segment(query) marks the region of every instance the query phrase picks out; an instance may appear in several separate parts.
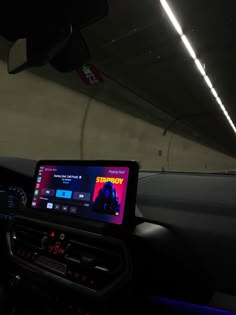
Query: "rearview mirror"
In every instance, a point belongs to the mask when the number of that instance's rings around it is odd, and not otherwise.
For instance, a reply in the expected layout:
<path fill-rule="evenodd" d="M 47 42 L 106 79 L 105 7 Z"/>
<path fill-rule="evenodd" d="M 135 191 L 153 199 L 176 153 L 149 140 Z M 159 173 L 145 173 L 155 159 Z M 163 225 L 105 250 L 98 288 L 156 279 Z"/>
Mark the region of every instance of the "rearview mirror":
<path fill-rule="evenodd" d="M 8 61 L 8 74 L 14 74 L 24 70 L 30 67 L 43 65 L 49 62 L 62 51 L 66 46 L 70 40 L 72 35 L 72 25 L 68 25 L 65 27 L 60 29 L 56 32 L 49 32 L 43 36 L 35 36 L 31 38 L 21 38 L 16 40 L 12 45 L 9 50 Z"/>
<path fill-rule="evenodd" d="M 14 74 L 23 70 L 26 68 L 27 68 L 28 63 L 27 50 L 27 42 L 26 38 L 22 38 L 15 41 L 10 48 L 9 52 L 8 61 L 8 73 L 13 74 Z"/>
<path fill-rule="evenodd" d="M 8 57 L 8 72 L 11 74 L 17 73 L 30 67 L 42 65 L 49 62 L 55 69 L 61 72 L 67 72 L 75 70 L 85 63 L 89 61 L 90 56 L 89 49 L 86 42 L 81 33 L 81 29 L 97 22 L 108 14 L 109 8 L 107 0 L 80 0 L 75 2 L 68 2 L 45 7 L 38 1 L 24 3 L 21 1 L 13 6 L 11 1 L 6 3 L 4 7 L 4 12 L 10 12 L 6 19 L 1 19 L 0 35 L 13 43 L 10 49 Z"/>

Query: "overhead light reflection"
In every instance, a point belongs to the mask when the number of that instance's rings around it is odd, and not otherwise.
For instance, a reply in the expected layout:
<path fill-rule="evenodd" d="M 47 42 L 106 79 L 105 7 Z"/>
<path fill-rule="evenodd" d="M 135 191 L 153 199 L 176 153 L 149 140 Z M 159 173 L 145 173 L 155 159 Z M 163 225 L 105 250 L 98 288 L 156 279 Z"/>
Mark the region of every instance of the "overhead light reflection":
<path fill-rule="evenodd" d="M 206 74 L 205 70 L 202 65 L 198 59 L 196 59 L 194 60 L 196 65 L 198 69 L 202 75 L 202 76 L 206 76 Z"/>
<path fill-rule="evenodd" d="M 211 81 L 207 75 L 201 63 L 197 57 L 197 55 L 189 41 L 186 35 L 184 34 L 182 29 L 171 8 L 166 0 L 160 0 L 160 2 L 169 18 L 175 29 L 180 36 L 183 42 L 186 49 L 194 61 L 197 68 L 204 79 L 207 85 L 219 106 L 223 113 L 227 119 L 230 125 L 236 134 L 236 128 L 233 122 L 226 109 L 218 95 Z"/>

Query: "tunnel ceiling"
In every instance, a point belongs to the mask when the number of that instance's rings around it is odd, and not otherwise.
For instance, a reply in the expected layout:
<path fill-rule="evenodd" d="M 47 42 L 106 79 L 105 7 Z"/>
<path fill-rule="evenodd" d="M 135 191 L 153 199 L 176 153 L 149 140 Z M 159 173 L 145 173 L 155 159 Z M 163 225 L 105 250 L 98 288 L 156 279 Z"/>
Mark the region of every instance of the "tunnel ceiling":
<path fill-rule="evenodd" d="M 179 36 L 174 29 L 158 0 L 137 1 L 137 0 L 122 1 L 110 0 L 110 15 L 98 24 L 91 27 L 84 32 L 95 60 L 106 74 L 130 89 L 176 119 L 178 120 L 168 126 L 187 124 L 198 138 L 235 155 L 236 151 L 236 136 L 197 69 L 193 61 L 188 54 Z M 234 75 L 236 66 L 236 47 L 235 42 L 236 18 L 236 0 L 208 0 L 204 1 L 194 0 L 170 0 L 168 2 L 179 20 L 184 32 L 189 39 L 205 69 L 235 124 L 236 124 L 236 108 L 234 104 L 236 99 L 236 92 Z"/>
<path fill-rule="evenodd" d="M 236 136 L 216 102 L 183 45 L 180 38 L 171 24 L 158 0 L 147 0 L 143 1 L 131 0 L 121 1 L 109 0 L 110 11 L 108 17 L 82 31 L 91 51 L 93 61 L 103 73 L 106 83 L 105 87 L 98 97 L 111 105 L 114 98 L 120 99 L 120 108 L 142 118 L 163 126 L 163 130 L 175 131 L 236 157 Z M 236 108 L 234 104 L 236 94 L 234 75 L 236 64 L 235 56 L 236 51 L 235 38 L 236 21 L 235 17 L 236 7 L 236 0 L 167 0 L 180 22 L 184 32 L 191 42 L 197 54 L 233 121 L 236 125 Z M 94 89 L 89 90 L 77 81 L 74 75 L 66 75 L 58 74 L 48 68 L 32 70 L 37 74 L 41 75 L 77 90 L 87 93 L 94 94 Z M 145 100 L 140 106 L 135 107 L 135 97 Z M 0 57 L 4 59 L 2 49 L 0 53 Z M 124 90 L 129 91 L 129 95 L 124 94 Z M 126 107 L 130 102 L 130 108 Z M 0 46 L 4 47 L 2 41 Z"/>

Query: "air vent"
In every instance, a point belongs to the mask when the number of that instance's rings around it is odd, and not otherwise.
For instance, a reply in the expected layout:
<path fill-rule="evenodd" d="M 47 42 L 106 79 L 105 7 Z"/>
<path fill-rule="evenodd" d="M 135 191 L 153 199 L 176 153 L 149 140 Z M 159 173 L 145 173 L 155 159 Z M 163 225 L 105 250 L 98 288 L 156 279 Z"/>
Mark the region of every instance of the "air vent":
<path fill-rule="evenodd" d="M 37 229 L 32 228 L 24 225 L 16 225 L 14 228 L 14 232 L 12 235 L 12 241 L 15 243 L 20 244 L 18 243 L 24 244 L 33 248 L 41 248 L 43 239 L 46 234 L 44 231 Z"/>
<path fill-rule="evenodd" d="M 105 250 L 102 248 L 92 246 L 88 244 L 80 243 L 75 241 L 71 241 L 68 247 L 66 255 L 66 259 L 73 262 L 77 262 L 86 267 L 92 269 L 105 273 L 113 274 L 118 272 L 122 267 L 122 258 L 119 252 Z"/>
<path fill-rule="evenodd" d="M 110 253 L 104 253 L 100 252 L 98 255 L 96 263 L 94 267 L 95 269 L 100 271 L 103 272 L 111 274 L 116 274 L 122 268 L 121 257 L 122 256 L 112 254 Z"/>
<path fill-rule="evenodd" d="M 11 251 L 18 262 L 21 260 L 39 270 L 47 270 L 48 273 L 57 275 L 73 283 L 80 288 L 86 288 L 95 292 L 111 288 L 118 283 L 124 283 L 129 279 L 130 273 L 130 265 L 126 249 L 123 243 L 119 240 L 79 230 L 75 232 L 67 228 L 60 230 L 49 225 L 22 219 L 23 218 L 17 218 L 12 226 L 11 239 Z"/>

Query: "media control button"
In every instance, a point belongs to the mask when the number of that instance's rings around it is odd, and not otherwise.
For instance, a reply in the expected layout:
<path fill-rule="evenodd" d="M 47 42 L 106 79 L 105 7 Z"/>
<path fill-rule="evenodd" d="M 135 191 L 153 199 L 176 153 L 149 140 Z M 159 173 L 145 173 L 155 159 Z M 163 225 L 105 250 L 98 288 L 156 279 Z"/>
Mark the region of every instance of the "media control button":
<path fill-rule="evenodd" d="M 53 189 L 42 189 L 42 195 L 48 197 L 46 196 L 50 197 L 53 197 L 55 193 L 55 190 Z"/>
<path fill-rule="evenodd" d="M 78 208 L 76 207 L 70 207 L 70 213 L 73 214 L 77 214 Z"/>
<path fill-rule="evenodd" d="M 90 201 L 91 195 L 91 193 L 79 192 L 74 192 L 73 197 L 73 199 L 84 201 Z"/>
<path fill-rule="evenodd" d="M 66 190 L 56 190 L 56 197 L 61 198 L 70 199 L 72 196 L 72 191 Z"/>
<path fill-rule="evenodd" d="M 53 203 L 47 203 L 47 209 L 53 209 Z"/>
<path fill-rule="evenodd" d="M 60 210 L 61 209 L 61 205 L 59 204 L 55 204 L 54 207 L 55 210 Z"/>
<path fill-rule="evenodd" d="M 68 213 L 69 209 L 69 206 L 67 205 L 63 205 L 61 209 L 63 211 L 61 212 Z"/>

